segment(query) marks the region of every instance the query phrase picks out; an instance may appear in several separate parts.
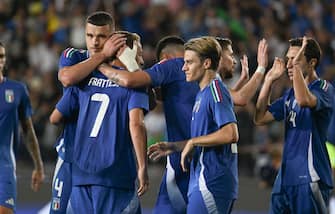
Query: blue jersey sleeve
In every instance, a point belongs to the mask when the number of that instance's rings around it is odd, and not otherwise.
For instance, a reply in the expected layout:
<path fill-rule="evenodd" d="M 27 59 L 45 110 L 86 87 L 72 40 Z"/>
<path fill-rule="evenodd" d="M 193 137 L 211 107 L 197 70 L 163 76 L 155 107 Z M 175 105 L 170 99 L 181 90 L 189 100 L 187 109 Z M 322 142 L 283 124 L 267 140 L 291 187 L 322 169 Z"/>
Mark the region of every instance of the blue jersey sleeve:
<path fill-rule="evenodd" d="M 79 108 L 78 97 L 77 91 L 75 87 L 71 87 L 66 90 L 65 90 L 63 95 L 56 105 L 57 110 L 61 112 L 64 118 L 70 118 L 75 115 L 72 114 L 77 114 Z"/>
<path fill-rule="evenodd" d="M 149 100 L 148 95 L 145 89 L 135 89 L 131 91 L 131 96 L 128 103 L 128 111 L 129 111 L 135 108 L 140 108 L 144 110 L 145 110 L 146 113 L 149 109 Z"/>
<path fill-rule="evenodd" d="M 334 93 L 333 88 L 331 84 L 324 80 L 319 80 L 317 83 L 312 85 L 310 89 L 312 93 L 316 96 L 317 100 L 317 104 L 314 110 L 319 111 L 325 108 L 332 108 L 334 96 Z"/>
<path fill-rule="evenodd" d="M 285 96 L 282 96 L 273 102 L 269 107 L 268 111 L 272 114 L 275 119 L 275 120 L 279 121 L 284 119 L 285 109 L 284 103 L 285 101 Z"/>
<path fill-rule="evenodd" d="M 19 117 L 20 119 L 24 119 L 28 118 L 32 116 L 32 109 L 29 97 L 29 94 L 27 88 L 24 84 L 21 84 L 22 88 L 22 97 L 21 101 L 19 105 Z"/>
<path fill-rule="evenodd" d="M 164 61 L 156 64 L 154 65 L 150 68 L 145 71 L 149 74 L 151 78 L 152 84 L 151 82 L 152 87 L 157 87 L 168 84 L 172 82 L 181 80 L 185 80 L 185 74 L 182 70 L 183 63 L 183 59 L 179 58 L 175 59 L 173 59 Z"/>
<path fill-rule="evenodd" d="M 71 66 L 80 62 L 88 58 L 88 52 L 85 50 L 78 49 L 72 48 L 68 48 L 64 50 L 60 57 L 59 62 L 59 69 L 60 69 L 66 66 Z"/>
<path fill-rule="evenodd" d="M 219 128 L 227 124 L 232 122 L 236 123 L 236 118 L 233 109 L 233 105 L 230 94 L 228 90 L 223 84 L 222 82 L 218 80 L 214 80 L 211 84 L 210 86 L 211 92 L 213 98 L 210 103 L 212 107 L 214 115 L 214 118 Z"/>

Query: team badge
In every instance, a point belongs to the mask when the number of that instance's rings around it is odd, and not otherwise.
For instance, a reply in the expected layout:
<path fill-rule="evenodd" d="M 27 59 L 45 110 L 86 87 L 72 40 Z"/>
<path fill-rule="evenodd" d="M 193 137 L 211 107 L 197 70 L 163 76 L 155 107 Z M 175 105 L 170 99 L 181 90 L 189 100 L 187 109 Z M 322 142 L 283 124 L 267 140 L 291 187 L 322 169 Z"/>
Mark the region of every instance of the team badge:
<path fill-rule="evenodd" d="M 13 103 L 14 101 L 14 91 L 12 90 L 5 90 L 5 98 L 7 103 Z"/>
<path fill-rule="evenodd" d="M 55 210 L 59 210 L 60 208 L 60 198 L 53 198 L 52 203 L 52 209 Z"/>

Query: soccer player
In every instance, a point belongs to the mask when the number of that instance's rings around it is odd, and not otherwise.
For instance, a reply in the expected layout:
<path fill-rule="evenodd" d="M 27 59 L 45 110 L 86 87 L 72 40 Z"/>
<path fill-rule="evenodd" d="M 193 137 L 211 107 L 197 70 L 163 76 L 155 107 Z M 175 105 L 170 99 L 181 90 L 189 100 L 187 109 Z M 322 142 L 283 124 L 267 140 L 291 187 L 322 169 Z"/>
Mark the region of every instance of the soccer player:
<path fill-rule="evenodd" d="M 161 61 L 148 69 L 131 73 L 123 72 L 107 67 L 101 69 L 104 74 L 121 85 L 128 87 L 134 87 L 145 86 L 160 87 L 163 97 L 163 102 L 167 128 L 167 141 L 172 142 L 190 139 L 190 128 L 191 114 L 196 94 L 199 89 L 198 85 L 193 82 L 186 82 L 185 74 L 182 70 L 184 53 L 184 41 L 180 38 L 176 36 L 168 36 L 161 39 L 157 45 L 156 52 L 157 59 Z M 167 166 L 162 181 L 157 201 L 154 209 L 154 213 L 186 213 L 187 193 L 189 176 L 188 172 L 183 172 L 180 165 L 180 151 L 167 156 Z M 265 40 L 262 40 L 259 45 L 258 54 L 258 61 L 259 67 L 247 84 L 243 83 L 238 83 L 231 91 L 234 101 L 238 105 L 245 105 L 254 95 L 263 78 L 265 69 L 267 65 L 267 44 Z M 223 50 L 220 61 L 219 72 L 223 78 L 229 78 L 235 69 L 236 61 L 233 55 L 232 44 L 229 39 L 221 38 L 216 38 L 221 45 Z M 242 59 L 242 74 L 240 79 L 244 81 L 248 75 L 247 58 Z M 125 65 L 129 62 L 123 62 Z"/>
<path fill-rule="evenodd" d="M 91 75 L 78 85 L 67 90 L 58 104 L 57 108 L 65 118 L 67 118 L 78 112 L 78 119 L 73 154 L 72 175 L 73 173 L 73 186 L 71 198 L 71 205 L 74 211 L 80 213 L 120 213 L 124 211 L 132 213 L 136 213 L 140 212 L 139 200 L 136 196 L 144 194 L 148 187 L 148 183 L 146 149 L 146 133 L 143 121 L 144 115 L 143 110 L 148 111 L 148 99 L 147 95 L 144 91 L 128 89 L 122 87 L 109 80 L 96 69 Z M 134 192 L 136 175 L 138 175 L 139 183 L 137 193 Z M 114 60 L 112 65 L 116 68 L 120 69 L 121 63 Z M 137 171 L 133 153 L 133 146 L 135 151 L 138 169 Z"/>
<path fill-rule="evenodd" d="M 171 141 L 178 141 L 190 138 L 190 123 L 184 123 L 191 120 L 191 112 L 194 101 L 199 88 L 196 83 L 187 83 L 185 80 L 185 73 L 182 72 L 184 47 L 184 41 L 180 38 L 176 36 L 169 36 L 164 38 L 158 43 L 157 48 L 156 55 L 161 61 L 148 69 L 131 73 L 117 70 L 107 66 L 100 66 L 99 69 L 112 80 L 123 86 L 130 87 L 138 87 L 145 86 L 160 87 L 163 98 L 163 104 L 167 127 L 167 138 Z M 170 155 L 167 159 L 167 163 L 165 172 L 162 181 L 158 198 L 154 209 L 154 213 L 184 213 L 186 209 L 187 199 L 187 193 L 189 174 L 182 171 L 180 164 L 180 153 Z"/>
<path fill-rule="evenodd" d="M 87 50 L 83 50 L 72 48 L 67 48 L 62 54 L 59 61 L 59 71 L 58 76 L 64 87 L 64 91 L 66 91 L 68 86 L 77 84 L 93 72 L 99 64 L 115 55 L 117 49 L 124 45 L 126 41 L 124 35 L 118 34 L 113 34 L 115 30 L 115 25 L 113 17 L 108 13 L 100 11 L 90 14 L 86 20 L 86 30 L 85 34 Z M 62 134 L 59 138 L 56 145 L 56 149 L 58 153 L 58 159 L 56 164 L 52 186 L 52 199 L 50 209 L 50 213 L 60 214 L 65 213 L 67 209 L 72 187 L 72 178 L 71 174 L 72 166 L 74 135 L 76 129 L 77 115 L 73 114 L 70 118 L 66 118 L 64 122 L 64 128 Z M 51 123 L 59 123 L 62 116 L 61 112 L 56 108 L 51 115 L 50 118 Z"/>
<path fill-rule="evenodd" d="M 327 131 L 332 112 L 334 89 L 328 82 L 319 78 L 315 70 L 320 61 L 321 51 L 317 42 L 311 38 L 304 37 L 289 40 L 290 45 L 286 54 L 288 75 L 293 84 L 293 88 L 289 89 L 284 95 L 269 105 L 269 100 L 271 93 L 271 85 L 285 72 L 285 64 L 283 59 L 276 58 L 272 67 L 266 76 L 256 104 L 256 110 L 254 118 L 256 125 L 262 125 L 275 120 L 285 120 L 285 143 L 280 171 L 279 171 L 272 191 L 270 213 L 327 213 L 327 209 L 330 192 L 332 188 L 332 180 L 331 169 L 325 143 L 327 139 Z"/>
<path fill-rule="evenodd" d="M 32 115 L 32 110 L 27 89 L 25 85 L 16 81 L 11 80 L 7 78 L 3 74 L 6 62 L 5 44 L 0 43 L 0 104 L 1 108 L 0 115 L 0 128 L 1 132 L 0 153 L 0 170 L 1 174 L 0 179 L 0 214 L 6 214 L 15 213 L 17 199 L 16 194 L 16 172 L 15 149 L 17 148 L 19 141 L 19 122 L 21 125 L 24 136 L 24 143 L 25 143 L 34 163 L 34 168 L 32 175 L 31 187 L 34 191 L 38 191 L 45 177 L 44 172 L 43 164 L 40 153 L 38 142 L 35 133 L 31 117 Z"/>
<path fill-rule="evenodd" d="M 170 143 L 165 142 L 156 144 L 149 148 L 149 154 L 150 158 L 154 159 L 162 154 L 166 155 L 176 151 L 182 151 L 180 163 L 184 171 L 190 170 L 190 180 L 188 190 L 188 198 L 187 213 L 230 213 L 237 195 L 238 189 L 237 164 L 237 149 L 238 133 L 235 115 L 233 111 L 233 103 L 229 91 L 225 85 L 217 76 L 216 71 L 218 67 L 221 55 L 221 48 L 218 42 L 212 37 L 200 37 L 188 41 L 185 45 L 185 53 L 184 58 L 185 62 L 183 68 L 186 74 L 186 81 L 194 81 L 199 84 L 200 90 L 197 95 L 195 103 L 193 107 L 191 126 L 191 138 L 185 141 Z M 187 166 L 188 159 L 192 159 L 191 166 Z"/>

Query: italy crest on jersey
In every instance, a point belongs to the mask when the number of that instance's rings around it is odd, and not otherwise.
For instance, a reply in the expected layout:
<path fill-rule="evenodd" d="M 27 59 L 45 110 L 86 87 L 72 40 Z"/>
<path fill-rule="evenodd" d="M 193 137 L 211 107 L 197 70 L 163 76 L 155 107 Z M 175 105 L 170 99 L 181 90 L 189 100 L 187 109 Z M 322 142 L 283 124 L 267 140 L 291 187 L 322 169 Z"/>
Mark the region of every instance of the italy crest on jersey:
<path fill-rule="evenodd" d="M 14 91 L 12 90 L 5 90 L 5 98 L 7 103 L 13 103 L 14 101 Z"/>
<path fill-rule="evenodd" d="M 53 210 L 59 210 L 60 208 L 60 198 L 53 198 L 52 202 L 52 206 L 51 204 Z"/>

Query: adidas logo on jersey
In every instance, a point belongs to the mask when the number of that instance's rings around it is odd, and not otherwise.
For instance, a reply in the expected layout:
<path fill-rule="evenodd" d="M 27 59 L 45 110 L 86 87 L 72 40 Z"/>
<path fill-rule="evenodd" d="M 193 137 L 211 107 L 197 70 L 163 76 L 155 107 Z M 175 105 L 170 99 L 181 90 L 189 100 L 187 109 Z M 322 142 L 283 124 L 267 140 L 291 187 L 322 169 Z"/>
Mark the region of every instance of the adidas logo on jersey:
<path fill-rule="evenodd" d="M 14 199 L 12 198 L 10 198 L 6 200 L 5 203 L 10 205 L 14 206 Z"/>

